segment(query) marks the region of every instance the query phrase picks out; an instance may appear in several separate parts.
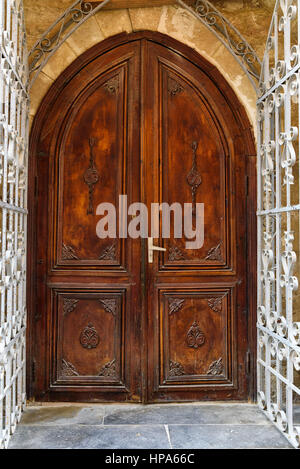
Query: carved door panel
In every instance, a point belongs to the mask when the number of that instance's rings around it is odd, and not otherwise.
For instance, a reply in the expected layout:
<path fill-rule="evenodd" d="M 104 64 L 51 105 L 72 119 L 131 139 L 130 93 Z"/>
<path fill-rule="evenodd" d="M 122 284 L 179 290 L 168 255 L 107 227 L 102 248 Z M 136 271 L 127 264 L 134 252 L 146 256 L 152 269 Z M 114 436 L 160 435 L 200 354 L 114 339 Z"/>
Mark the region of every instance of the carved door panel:
<path fill-rule="evenodd" d="M 34 337 L 33 384 L 35 398 L 43 400 L 103 401 L 177 401 L 208 399 L 242 399 L 247 397 L 245 358 L 247 346 L 246 302 L 245 185 L 239 183 L 245 172 L 245 159 L 241 157 L 241 141 L 235 139 L 234 119 L 225 97 L 204 68 L 196 65 L 186 52 L 175 52 L 176 47 L 170 39 L 163 37 L 163 46 L 148 33 L 139 33 L 129 39 L 123 35 L 91 50 L 76 61 L 55 84 L 42 105 L 31 138 L 36 165 L 32 170 L 36 177 L 36 249 L 31 259 L 36 266 L 35 300 Z M 172 230 L 170 239 L 156 239 L 155 243 L 165 248 L 167 252 L 154 255 L 154 263 L 148 265 L 146 239 L 99 239 L 95 229 L 100 218 L 96 213 L 97 206 L 103 202 L 116 206 L 117 221 L 119 196 L 127 193 L 129 203 L 142 201 L 150 208 L 152 202 L 204 204 L 205 229 L 204 245 L 199 249 L 187 249 L 185 236 L 176 239 Z"/>
<path fill-rule="evenodd" d="M 220 92 L 208 78 L 206 74 L 180 55 L 158 44 L 148 43 L 144 50 L 146 67 L 152 71 L 151 82 L 154 93 L 148 93 L 144 107 L 147 140 L 144 146 L 146 193 L 148 202 L 189 203 L 193 204 L 193 212 L 196 203 L 204 203 L 204 243 L 201 249 L 187 249 L 186 244 L 188 240 L 183 233 L 182 238 L 175 238 L 172 231 L 170 239 L 159 239 L 156 243 L 167 251 L 156 255 L 154 263 L 149 265 L 148 280 L 149 301 L 148 306 L 148 364 L 149 378 L 148 400 L 153 401 L 210 398 L 242 398 L 246 394 L 245 351 L 241 338 L 247 334 L 241 311 L 245 310 L 245 209 L 245 184 L 237 184 L 238 174 L 245 174 L 245 159 L 237 158 L 235 145 L 226 137 L 227 117 L 226 104 Z M 150 82 L 145 82 L 145 89 L 150 89 Z M 220 105 L 223 112 L 217 110 Z"/>
<path fill-rule="evenodd" d="M 118 209 L 119 194 L 128 194 L 128 204 L 139 199 L 139 136 L 140 65 L 140 43 L 134 42 L 101 55 L 76 72 L 58 94 L 47 118 L 47 125 L 40 137 L 38 165 L 38 280 L 37 303 L 42 315 L 39 319 L 36 349 L 41 351 L 36 357 L 36 395 L 44 399 L 107 400 L 140 400 L 140 354 L 133 351 L 139 348 L 138 333 L 140 326 L 140 245 L 129 239 L 100 239 L 96 232 L 97 222 L 96 207 L 103 202 L 113 204 Z M 48 186 L 48 196 L 44 195 Z"/>

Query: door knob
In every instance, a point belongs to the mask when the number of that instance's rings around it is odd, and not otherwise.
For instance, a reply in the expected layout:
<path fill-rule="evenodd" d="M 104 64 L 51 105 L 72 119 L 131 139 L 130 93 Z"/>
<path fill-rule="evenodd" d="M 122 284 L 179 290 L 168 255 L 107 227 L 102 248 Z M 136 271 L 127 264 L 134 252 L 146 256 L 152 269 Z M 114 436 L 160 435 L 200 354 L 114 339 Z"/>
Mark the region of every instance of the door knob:
<path fill-rule="evenodd" d="M 153 242 L 153 238 L 149 237 L 151 238 L 148 238 L 148 261 L 150 264 L 153 263 L 153 252 L 156 251 L 160 251 L 165 252 L 166 250 L 165 248 L 161 248 L 161 247 L 154 246 Z"/>

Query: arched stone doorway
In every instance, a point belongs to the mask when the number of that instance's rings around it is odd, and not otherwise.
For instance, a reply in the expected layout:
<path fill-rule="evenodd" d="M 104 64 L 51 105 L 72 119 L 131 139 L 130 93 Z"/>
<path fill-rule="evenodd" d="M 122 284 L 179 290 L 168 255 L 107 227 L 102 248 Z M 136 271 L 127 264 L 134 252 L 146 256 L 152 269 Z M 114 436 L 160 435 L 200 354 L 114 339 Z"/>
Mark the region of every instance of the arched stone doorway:
<path fill-rule="evenodd" d="M 46 400 L 81 400 L 146 401 L 220 399 L 246 399 L 254 393 L 255 277 L 255 153 L 254 140 L 247 115 L 235 94 L 219 71 L 192 49 L 165 35 L 149 32 L 122 34 L 102 42 L 79 57 L 63 72 L 42 101 L 32 129 L 30 151 L 30 183 L 37 188 L 31 199 L 29 244 L 32 248 L 37 242 L 37 254 L 29 266 L 32 283 L 30 290 L 31 342 L 30 364 L 34 363 L 35 372 L 30 385 L 30 395 Z M 108 253 L 109 246 L 101 245 L 97 256 L 92 252 L 95 244 L 88 235 L 88 246 L 84 245 L 85 234 L 76 238 L 69 204 L 83 193 L 82 178 L 78 172 L 86 166 L 84 162 L 75 170 L 77 158 L 76 149 L 84 142 L 79 155 L 93 153 L 93 145 L 88 135 L 89 124 L 96 135 L 99 125 L 117 141 L 126 128 L 129 160 L 122 163 L 123 153 L 111 141 L 107 148 L 107 159 L 117 152 L 121 159 L 110 173 L 118 181 L 113 189 L 120 194 L 126 186 L 133 200 L 152 201 L 155 191 L 146 175 L 151 173 L 160 194 L 165 184 L 159 173 L 159 161 L 165 161 L 168 181 L 175 181 L 167 198 L 172 203 L 176 194 L 176 178 L 180 178 L 180 152 L 186 152 L 194 140 L 204 138 L 205 148 L 200 148 L 199 168 L 213 182 L 210 165 L 204 159 L 205 150 L 218 165 L 214 191 L 207 185 L 203 197 L 211 204 L 215 193 L 216 205 L 209 216 L 210 226 L 218 225 L 208 236 L 210 243 L 202 257 L 185 256 L 178 247 L 174 257 L 168 244 L 168 254 L 150 269 L 139 259 L 145 256 L 143 244 L 134 243 L 128 248 L 121 243 L 114 247 L 114 257 Z M 111 102 L 122 88 L 126 93 L 115 109 L 113 120 L 119 129 L 118 137 L 103 117 L 95 117 L 98 102 L 105 103 L 106 114 L 114 111 Z M 192 328 L 204 334 L 207 362 L 193 355 L 202 347 L 191 348 L 183 338 Z M 181 126 L 179 117 L 168 123 L 162 120 L 179 95 L 178 106 L 186 126 Z M 87 332 L 96 339 L 95 346 L 86 349 L 80 339 Z M 128 179 L 123 181 L 116 167 L 128 168 Z M 67 169 L 68 155 L 75 158 L 66 175 L 61 162 Z M 113 68 L 122 70 L 116 85 L 112 72 Z M 175 156 L 171 157 L 168 142 L 172 137 Z M 185 137 L 184 147 L 176 140 L 181 131 Z M 174 317 L 182 308 L 186 321 Z M 153 74 L 159 62 L 164 65 L 159 74 Z M 70 318 L 77 309 L 79 324 Z M 161 138 L 162 154 L 155 143 Z M 76 143 L 82 124 L 85 131 Z M 100 342 L 107 345 L 99 355 Z M 131 253 L 136 253 L 130 262 L 125 261 Z M 131 65 L 123 70 L 121 65 L 127 61 Z M 146 169 L 140 170 L 140 155 Z M 161 104 L 157 105 L 157 96 L 163 96 Z M 147 302 L 141 295 L 141 291 L 148 295 Z M 88 98 L 94 103 L 85 108 Z M 127 124 L 120 116 L 126 114 Z M 62 196 L 70 191 L 68 200 Z M 197 125 L 189 120 L 191 114 Z M 170 122 L 175 130 L 170 133 Z M 187 197 L 187 186 L 182 193 Z M 114 187 L 111 180 L 107 187 Z M 60 211 L 64 206 L 68 213 Z"/>

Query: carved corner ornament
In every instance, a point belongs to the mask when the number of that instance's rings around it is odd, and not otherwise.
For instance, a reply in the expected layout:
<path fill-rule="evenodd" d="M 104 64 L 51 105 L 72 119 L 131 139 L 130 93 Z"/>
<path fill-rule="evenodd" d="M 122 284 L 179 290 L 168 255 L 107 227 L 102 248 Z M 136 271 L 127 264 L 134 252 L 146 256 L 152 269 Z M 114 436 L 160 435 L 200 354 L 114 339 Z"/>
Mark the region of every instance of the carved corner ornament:
<path fill-rule="evenodd" d="M 115 76 L 109 80 L 103 85 L 107 93 L 112 95 L 117 94 L 117 93 L 119 90 L 119 75 Z"/>
<path fill-rule="evenodd" d="M 187 334 L 186 339 L 187 346 L 194 349 L 197 349 L 204 345 L 206 339 L 205 335 L 203 331 L 202 332 L 197 321 L 196 320 L 190 328 Z"/>
<path fill-rule="evenodd" d="M 116 299 L 101 299 L 99 300 L 104 309 L 107 313 L 111 313 L 114 316 L 116 316 L 118 307 L 118 304 Z"/>
<path fill-rule="evenodd" d="M 168 91 L 171 96 L 175 96 L 178 94 L 182 93 L 184 90 L 184 89 L 174 78 L 168 77 Z"/>
<path fill-rule="evenodd" d="M 74 248 L 70 246 L 63 244 L 62 249 L 62 260 L 79 260 L 79 258 L 77 256 Z"/>
<path fill-rule="evenodd" d="M 108 260 L 115 261 L 116 259 L 116 245 L 114 242 L 113 244 L 104 249 L 104 250 L 101 255 L 100 254 L 99 260 Z"/>
<path fill-rule="evenodd" d="M 185 260 L 185 257 L 182 251 L 178 246 L 174 245 L 169 248 L 169 261 L 173 262 L 176 261 Z"/>
<path fill-rule="evenodd" d="M 115 378 L 117 374 L 116 369 L 116 360 L 114 359 L 103 366 L 99 374 L 99 376 L 106 377 L 110 377 Z"/>
<path fill-rule="evenodd" d="M 185 302 L 185 299 L 173 298 L 169 298 L 169 315 L 171 315 L 181 310 Z"/>
<path fill-rule="evenodd" d="M 74 311 L 77 306 L 77 305 L 79 302 L 79 300 L 70 298 L 64 298 L 63 301 L 63 314 L 65 315 L 70 313 Z"/>
<path fill-rule="evenodd" d="M 206 301 L 208 301 L 208 305 L 213 311 L 218 313 L 222 312 L 222 310 L 223 306 L 222 301 L 227 295 L 227 293 L 226 292 L 223 296 L 219 297 L 210 298 Z"/>
<path fill-rule="evenodd" d="M 90 350 L 95 348 L 99 345 L 100 339 L 99 335 L 94 326 L 90 323 L 89 323 L 87 327 L 84 328 L 80 335 L 80 344 L 81 344 L 83 348 Z"/>
<path fill-rule="evenodd" d="M 93 137 L 89 139 L 90 153 L 90 165 L 88 169 L 86 171 L 84 175 L 84 181 L 87 186 L 88 186 L 89 192 L 89 201 L 87 210 L 87 214 L 89 215 L 93 214 L 94 210 L 93 206 L 94 190 L 95 186 L 98 182 L 100 178 L 99 179 L 99 174 L 95 165 L 94 147 L 96 143 L 96 141 Z"/>
<path fill-rule="evenodd" d="M 217 261 L 218 261 L 222 262 L 223 260 L 221 249 L 222 242 L 221 241 L 218 245 L 210 249 L 207 255 L 204 260 Z"/>
<path fill-rule="evenodd" d="M 64 359 L 62 359 L 61 366 L 61 375 L 62 377 L 66 376 L 68 377 L 75 376 L 79 376 L 79 374 L 74 365 L 66 360 Z"/>
<path fill-rule="evenodd" d="M 175 362 L 171 360 L 170 359 L 169 368 L 169 375 L 170 377 L 181 376 L 185 375 L 185 372 L 183 367 L 179 362 Z"/>
<path fill-rule="evenodd" d="M 220 357 L 219 359 L 211 363 L 207 372 L 207 375 L 218 376 L 218 375 L 222 375 L 224 370 L 223 361 L 222 357 L 221 359 Z"/>
<path fill-rule="evenodd" d="M 187 182 L 191 189 L 192 194 L 193 214 L 194 215 L 196 215 L 196 197 L 199 186 L 202 184 L 202 179 L 200 174 L 198 170 L 197 161 L 197 156 L 198 142 L 194 141 L 191 146 L 192 147 L 193 155 L 193 160 L 192 167 L 190 171 L 187 176 Z"/>

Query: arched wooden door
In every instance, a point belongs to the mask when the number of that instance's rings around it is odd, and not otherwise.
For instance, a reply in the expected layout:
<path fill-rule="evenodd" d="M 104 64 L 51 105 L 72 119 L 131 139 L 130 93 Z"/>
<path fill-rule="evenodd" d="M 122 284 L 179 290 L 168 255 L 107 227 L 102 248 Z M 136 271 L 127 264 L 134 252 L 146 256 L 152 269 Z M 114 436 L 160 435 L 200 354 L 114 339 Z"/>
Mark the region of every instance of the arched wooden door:
<path fill-rule="evenodd" d="M 122 35 L 105 42 L 85 54 L 64 72 L 45 98 L 35 121 L 31 137 L 31 183 L 35 182 L 35 192 L 31 199 L 30 268 L 32 273 L 31 296 L 31 395 L 43 400 L 121 401 L 142 401 L 147 402 L 213 399 L 246 399 L 249 394 L 249 329 L 251 321 L 247 300 L 247 270 L 251 264 L 247 262 L 247 157 L 251 136 L 245 116 L 233 94 L 214 68 L 187 48 L 163 35 L 148 33 Z M 200 250 L 186 250 L 186 239 L 157 239 L 156 244 L 165 248 L 166 252 L 154 255 L 154 264 L 148 264 L 146 239 L 98 239 L 96 232 L 97 221 L 96 208 L 102 201 L 117 205 L 121 194 L 128 195 L 128 203 L 143 202 L 149 207 L 152 202 L 184 203 L 201 202 L 205 204 L 205 242 Z"/>

